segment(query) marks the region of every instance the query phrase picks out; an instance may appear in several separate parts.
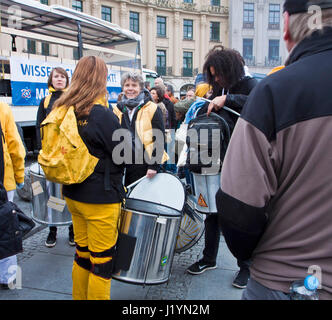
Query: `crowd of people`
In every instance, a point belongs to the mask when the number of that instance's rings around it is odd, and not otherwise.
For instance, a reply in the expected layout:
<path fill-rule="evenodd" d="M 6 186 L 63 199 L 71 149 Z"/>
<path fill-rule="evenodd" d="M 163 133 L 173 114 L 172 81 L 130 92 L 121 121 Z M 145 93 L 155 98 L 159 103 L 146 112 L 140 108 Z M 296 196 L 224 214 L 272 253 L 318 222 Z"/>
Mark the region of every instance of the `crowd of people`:
<path fill-rule="evenodd" d="M 208 54 L 202 67 L 205 80 L 188 90 L 184 99 L 175 98 L 173 86 L 164 83 L 162 78 L 155 79 L 153 86 L 145 82 L 140 74 L 135 72 L 124 73 L 121 80 L 122 92 L 115 107 L 109 106 L 107 100 L 107 68 L 103 59 L 93 56 L 83 57 L 78 63 L 70 83 L 66 71 L 56 67 L 49 76 L 50 95 L 41 101 L 37 117 L 38 130 L 47 115 L 61 107 L 74 107 L 79 134 L 90 154 L 99 159 L 93 173 L 81 183 L 63 186 L 63 194 L 74 223 L 69 228 L 69 243 L 76 246 L 72 275 L 73 283 L 73 299 L 109 299 L 114 254 L 118 233 L 117 227 L 122 203 L 125 198 L 125 187 L 145 176 L 150 179 L 163 169 L 178 175 L 190 183 L 190 170 L 176 165 L 180 155 L 172 156 L 176 139 L 174 132 L 199 115 L 217 114 L 227 122 L 232 136 L 221 170 L 221 184 L 216 196 L 218 214 L 208 214 L 205 219 L 205 245 L 202 258 L 186 269 L 189 274 L 196 275 L 216 268 L 221 231 L 230 250 L 236 258 L 239 269 L 232 283 L 235 287 L 244 289 L 243 299 L 289 299 L 289 287 L 293 281 L 304 278 L 310 266 L 319 265 L 323 275 L 320 291 L 320 299 L 332 299 L 332 254 L 330 242 L 332 230 L 331 209 L 332 205 L 331 144 L 332 89 L 330 80 L 332 72 L 332 1 L 317 1 L 322 13 L 320 28 L 313 29 L 308 23 L 312 16 L 308 9 L 309 0 L 286 0 L 284 6 L 284 39 L 290 55 L 284 66 L 278 68 L 259 83 L 249 74 L 242 56 L 238 51 L 216 45 Z M 0 103 L 4 172 L 1 178 L 10 200 L 16 187 L 21 188 L 24 180 L 24 149 L 9 107 Z M 119 143 L 111 138 L 117 129 L 126 129 L 130 137 L 125 143 L 133 161 L 120 164 L 113 158 L 113 152 Z M 14 256 L 0 260 L 0 283 L 2 287 L 8 286 L 8 264 L 16 264 Z M 56 241 L 56 228 L 50 224 L 50 233 L 44 245 L 54 246 Z M 155 137 L 155 131 L 163 133 L 162 145 Z M 225 105 L 239 113 L 239 117 L 223 108 Z M 142 162 L 134 162 L 142 151 L 144 155 Z"/>

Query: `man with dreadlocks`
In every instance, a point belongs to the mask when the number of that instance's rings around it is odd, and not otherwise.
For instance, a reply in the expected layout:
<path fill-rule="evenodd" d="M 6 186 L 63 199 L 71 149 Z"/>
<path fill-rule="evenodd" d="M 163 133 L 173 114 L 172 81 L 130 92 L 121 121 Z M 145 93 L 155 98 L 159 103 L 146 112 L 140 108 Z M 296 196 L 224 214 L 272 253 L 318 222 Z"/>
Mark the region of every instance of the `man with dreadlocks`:
<path fill-rule="evenodd" d="M 208 84 L 212 87 L 213 93 L 211 97 L 212 102 L 207 104 L 201 108 L 197 115 L 208 113 L 209 115 L 213 111 L 217 113 L 227 121 L 232 132 L 238 117 L 221 108 L 225 105 L 240 113 L 249 93 L 258 82 L 250 76 L 246 74 L 244 60 L 238 51 L 225 48 L 219 45 L 213 48 L 208 54 L 203 69 L 203 73 L 206 74 Z M 205 220 L 205 247 L 203 253 L 203 258 L 195 263 L 187 269 L 187 272 L 195 275 L 200 274 L 207 270 L 216 268 L 216 259 L 219 247 L 220 235 L 220 231 L 218 225 L 218 216 L 215 214 L 209 214 Z M 233 286 L 242 289 L 246 287 L 250 275 L 249 270 L 249 262 L 237 260 L 240 269 L 233 282 Z"/>

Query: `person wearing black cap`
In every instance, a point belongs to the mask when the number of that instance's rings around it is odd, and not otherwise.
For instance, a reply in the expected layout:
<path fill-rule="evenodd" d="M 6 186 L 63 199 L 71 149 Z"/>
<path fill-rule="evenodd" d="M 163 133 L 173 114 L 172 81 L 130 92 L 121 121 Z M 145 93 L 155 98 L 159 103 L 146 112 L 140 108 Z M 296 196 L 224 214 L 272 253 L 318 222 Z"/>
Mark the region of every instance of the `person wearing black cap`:
<path fill-rule="evenodd" d="M 219 223 L 227 245 L 235 257 L 242 260 L 251 259 L 250 278 L 241 298 L 246 300 L 290 299 L 290 285 L 297 280 L 303 280 L 314 268 L 321 283 L 318 291 L 320 299 L 332 300 L 332 248 L 331 244 L 332 224 L 332 173 L 331 169 L 332 149 L 331 141 L 332 131 L 332 0 L 319 1 L 287 0 L 284 4 L 284 40 L 287 48 L 290 53 L 283 69 L 262 80 L 250 94 L 235 128 L 225 157 L 221 179 L 221 187 L 216 195 Z"/>

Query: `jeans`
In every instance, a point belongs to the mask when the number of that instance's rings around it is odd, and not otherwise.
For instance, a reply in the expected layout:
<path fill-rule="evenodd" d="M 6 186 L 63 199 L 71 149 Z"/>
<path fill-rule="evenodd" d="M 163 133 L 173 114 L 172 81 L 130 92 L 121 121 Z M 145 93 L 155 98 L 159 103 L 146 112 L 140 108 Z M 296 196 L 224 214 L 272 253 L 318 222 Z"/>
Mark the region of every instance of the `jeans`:
<path fill-rule="evenodd" d="M 262 285 L 253 279 L 251 277 L 248 282 L 247 286 L 243 293 L 242 298 L 242 300 L 290 300 L 290 298 L 288 294 L 281 291 L 273 290 L 266 287 Z"/>

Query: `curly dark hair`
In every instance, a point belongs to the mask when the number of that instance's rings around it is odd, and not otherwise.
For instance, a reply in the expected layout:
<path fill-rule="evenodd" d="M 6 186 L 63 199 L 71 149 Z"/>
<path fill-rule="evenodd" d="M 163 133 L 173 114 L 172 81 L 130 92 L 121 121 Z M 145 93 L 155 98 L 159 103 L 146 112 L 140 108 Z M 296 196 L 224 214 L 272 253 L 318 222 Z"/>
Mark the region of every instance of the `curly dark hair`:
<path fill-rule="evenodd" d="M 162 87 L 158 86 L 154 86 L 156 87 L 152 87 L 150 90 L 150 92 L 153 90 L 155 90 L 158 96 L 158 102 L 162 102 L 165 94 L 165 90 Z"/>
<path fill-rule="evenodd" d="M 213 92 L 220 90 L 220 85 L 223 88 L 228 89 L 232 88 L 240 79 L 244 77 L 245 73 L 244 68 L 245 62 L 243 58 L 239 52 L 233 49 L 224 48 L 222 45 L 217 45 L 210 50 L 206 57 L 206 60 L 203 67 L 203 73 L 206 73 L 208 83 L 213 87 Z M 215 71 L 215 75 L 211 75 L 210 67 L 213 67 Z M 220 78 L 220 82 L 218 84 L 215 80 L 215 76 L 217 76 Z"/>

